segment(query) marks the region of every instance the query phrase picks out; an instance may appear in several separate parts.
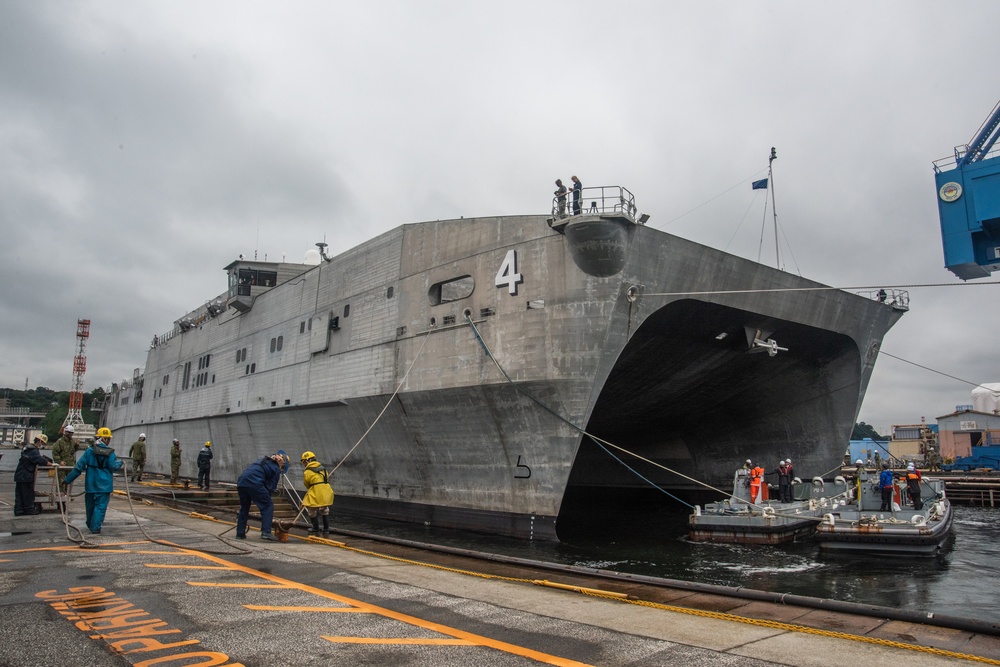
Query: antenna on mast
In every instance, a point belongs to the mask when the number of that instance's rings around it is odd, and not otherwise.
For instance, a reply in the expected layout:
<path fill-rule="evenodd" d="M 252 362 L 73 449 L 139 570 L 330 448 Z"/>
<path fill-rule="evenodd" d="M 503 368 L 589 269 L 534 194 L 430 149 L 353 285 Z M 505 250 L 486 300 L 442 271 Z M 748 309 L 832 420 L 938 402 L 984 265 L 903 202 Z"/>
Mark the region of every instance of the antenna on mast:
<path fill-rule="evenodd" d="M 69 409 L 63 424 L 64 429 L 68 424 L 76 427 L 85 423 L 82 416 L 83 380 L 86 369 L 86 347 L 89 336 L 90 324 L 90 319 L 78 319 L 76 354 L 73 365 L 73 386 L 69 398 Z"/>

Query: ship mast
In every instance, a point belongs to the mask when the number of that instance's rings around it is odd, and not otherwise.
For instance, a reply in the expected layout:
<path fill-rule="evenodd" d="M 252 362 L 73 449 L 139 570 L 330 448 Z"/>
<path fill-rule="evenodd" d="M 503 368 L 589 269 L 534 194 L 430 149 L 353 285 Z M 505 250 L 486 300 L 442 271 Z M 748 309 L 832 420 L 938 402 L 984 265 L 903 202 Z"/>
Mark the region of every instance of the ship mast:
<path fill-rule="evenodd" d="M 780 270 L 779 244 L 776 209 L 774 194 L 774 189 L 772 164 L 776 157 L 776 150 L 773 146 L 769 157 L 768 184 L 772 200 L 772 208 L 774 232 L 776 259 L 776 268 Z"/>

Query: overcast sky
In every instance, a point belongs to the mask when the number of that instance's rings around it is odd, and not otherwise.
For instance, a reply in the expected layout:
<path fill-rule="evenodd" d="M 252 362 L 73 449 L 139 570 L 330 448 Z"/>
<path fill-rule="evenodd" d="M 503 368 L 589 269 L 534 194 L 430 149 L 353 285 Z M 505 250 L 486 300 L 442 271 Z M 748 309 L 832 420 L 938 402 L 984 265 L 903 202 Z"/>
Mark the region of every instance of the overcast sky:
<path fill-rule="evenodd" d="M 554 178 L 578 174 L 585 185 L 624 184 L 657 228 L 754 260 L 760 251 L 765 198 L 748 181 L 765 176 L 770 147 L 777 147 L 774 179 L 785 269 L 833 286 L 946 284 L 950 287 L 910 288 L 911 310 L 885 338 L 883 351 L 969 382 L 1000 382 L 998 285 L 965 286 L 944 268 L 931 163 L 969 141 L 1000 98 L 998 81 L 1000 2 L 978 2 L 575 2 L 88 1 L 1 0 L 0 19 L 0 387 L 70 389 L 77 318 L 92 319 L 85 389 L 111 385 L 144 364 L 150 338 L 227 287 L 223 267 L 241 254 L 300 262 L 306 250 L 325 238 L 333 255 L 400 224 L 430 219 L 548 212 Z M 947 414 L 970 400 L 972 386 L 882 355 L 859 418 L 881 429 Z M 764 236 L 762 262 L 774 264 L 774 236 Z"/>

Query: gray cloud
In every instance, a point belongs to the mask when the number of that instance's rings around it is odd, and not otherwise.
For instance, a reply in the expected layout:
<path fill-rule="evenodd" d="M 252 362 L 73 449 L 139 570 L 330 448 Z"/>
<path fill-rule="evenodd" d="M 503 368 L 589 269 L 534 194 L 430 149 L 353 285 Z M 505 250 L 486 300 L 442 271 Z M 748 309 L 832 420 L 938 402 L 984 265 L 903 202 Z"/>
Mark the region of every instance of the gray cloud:
<path fill-rule="evenodd" d="M 931 162 L 969 139 L 998 98 L 994 75 L 970 64 L 997 62 L 996 40 L 972 39 L 954 26 L 993 25 L 1000 19 L 1000 6 L 988 1 L 953 4 L 943 21 L 940 5 L 931 2 L 807 3 L 516 2 L 487 8 L 468 3 L 183 2 L 141 3 L 116 0 L 72 5 L 44 1 L 0 3 L 0 285 L 1 385 L 69 387 L 76 318 L 92 318 L 87 388 L 129 377 L 153 335 L 225 288 L 223 267 L 240 252 L 293 259 L 324 237 L 335 253 L 405 222 L 447 217 L 544 212 L 554 178 L 578 173 L 586 184 L 625 184 L 659 229 L 773 264 L 773 241 L 761 198 L 740 182 L 765 171 L 771 145 L 778 149 L 774 179 L 786 269 L 832 285 L 959 283 L 943 266 Z M 912 310 L 886 338 L 884 351 L 974 382 L 1000 381 L 989 333 L 998 326 L 993 287 L 911 288 Z M 971 386 L 882 356 L 860 417 L 878 427 L 936 417 L 967 401 Z"/>

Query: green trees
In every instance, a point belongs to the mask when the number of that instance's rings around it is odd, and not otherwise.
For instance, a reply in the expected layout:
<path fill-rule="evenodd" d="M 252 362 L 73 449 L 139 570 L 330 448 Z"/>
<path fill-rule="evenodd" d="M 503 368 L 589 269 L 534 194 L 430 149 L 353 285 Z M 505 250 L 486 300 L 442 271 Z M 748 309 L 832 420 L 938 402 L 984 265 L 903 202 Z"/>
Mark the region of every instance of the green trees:
<path fill-rule="evenodd" d="M 0 398 L 5 398 L 9 400 L 9 406 L 13 408 L 26 408 L 33 412 L 46 413 L 39 426 L 52 442 L 59 437 L 59 430 L 66 417 L 69 407 L 69 391 L 57 391 L 42 386 L 31 390 L 20 390 L 8 388 L 0 388 Z M 90 411 L 89 408 L 94 398 L 103 399 L 105 395 L 103 388 L 98 388 L 83 395 L 82 412 L 84 422 L 96 425 L 99 415 Z"/>
<path fill-rule="evenodd" d="M 888 440 L 888 436 L 883 436 L 877 433 L 873 426 L 869 425 L 864 422 L 860 422 L 855 424 L 851 437 L 852 440 L 861 440 L 865 438 L 870 438 L 873 440 Z"/>

